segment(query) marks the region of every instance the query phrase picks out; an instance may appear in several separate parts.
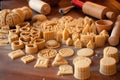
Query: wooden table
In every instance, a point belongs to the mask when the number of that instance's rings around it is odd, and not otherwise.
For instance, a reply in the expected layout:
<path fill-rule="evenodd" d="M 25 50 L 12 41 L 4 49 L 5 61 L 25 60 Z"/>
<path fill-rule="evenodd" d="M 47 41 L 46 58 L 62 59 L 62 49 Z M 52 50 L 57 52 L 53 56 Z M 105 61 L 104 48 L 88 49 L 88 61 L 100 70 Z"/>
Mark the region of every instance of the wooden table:
<path fill-rule="evenodd" d="M 74 75 L 70 75 L 58 76 L 56 75 L 58 70 L 58 67 L 53 67 L 51 66 L 48 68 L 37 69 L 33 68 L 34 65 L 36 61 L 33 62 L 28 64 L 24 64 L 20 59 L 12 60 L 7 56 L 7 52 L 8 53 L 12 51 L 10 45 L 10 44 L 4 47 L 0 47 L 0 80 L 77 80 L 72 76 Z M 100 74 L 99 71 L 99 61 L 102 57 L 103 49 L 105 46 L 102 48 L 96 48 L 95 51 L 95 56 L 94 56 L 91 58 L 93 62 L 92 61 L 91 70 L 91 76 L 89 80 L 119 80 L 120 76 L 120 63 L 117 64 L 117 73 L 115 75 L 111 76 L 105 76 Z M 8 8 L 12 9 L 14 8 L 21 7 L 28 4 L 26 0 L 3 0 L 2 3 L 2 7 L 3 9 Z M 52 9 L 51 14 L 50 14 L 47 16 L 49 20 L 50 19 L 56 17 L 58 17 L 59 18 L 63 16 L 59 14 L 58 11 L 59 8 L 69 6 L 70 4 L 70 0 L 61 0 L 61 1 L 57 7 L 52 7 Z M 66 15 L 68 15 L 73 16 L 71 17 L 77 18 L 81 16 L 85 16 L 79 8 L 75 8 Z M 119 12 L 114 6 L 112 6 L 105 1 L 100 2 L 100 0 L 95 3 L 97 3 L 101 4 L 106 5 L 112 10 L 116 12 L 118 13 L 116 14 L 120 14 L 120 10 Z M 76 56 L 74 56 L 70 58 L 66 58 L 73 67 L 72 60 L 72 59 Z M 118 44 L 117 48 L 120 50 L 120 46 Z M 62 47 L 67 47 L 69 46 L 62 45 Z M 34 12 L 35 14 L 37 13 L 35 12 Z M 75 51 L 77 50 L 75 49 L 74 49 Z"/>

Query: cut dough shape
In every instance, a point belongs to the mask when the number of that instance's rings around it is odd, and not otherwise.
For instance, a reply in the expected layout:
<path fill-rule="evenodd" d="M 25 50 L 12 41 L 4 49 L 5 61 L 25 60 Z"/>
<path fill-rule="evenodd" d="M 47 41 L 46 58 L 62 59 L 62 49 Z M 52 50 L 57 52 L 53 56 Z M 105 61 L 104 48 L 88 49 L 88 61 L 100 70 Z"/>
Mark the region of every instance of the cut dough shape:
<path fill-rule="evenodd" d="M 22 50 L 18 49 L 20 50 L 13 51 L 9 53 L 8 52 L 8 56 L 12 59 L 14 59 L 24 56 L 25 54 Z"/>
<path fill-rule="evenodd" d="M 86 57 L 79 56 L 81 57 L 76 57 L 73 59 L 73 63 L 74 65 L 78 63 L 79 62 L 84 62 L 85 64 L 89 64 L 89 66 L 92 62 L 90 58 Z"/>
<path fill-rule="evenodd" d="M 34 68 L 47 68 L 49 64 L 49 59 L 47 59 L 43 57 L 39 57 L 37 60 L 36 65 L 35 63 Z"/>
<path fill-rule="evenodd" d="M 94 47 L 94 42 L 90 40 L 87 45 L 87 49 L 88 48 L 94 49 L 95 45 Z"/>
<path fill-rule="evenodd" d="M 74 43 L 75 48 L 82 48 L 82 41 L 79 39 L 77 39 Z"/>
<path fill-rule="evenodd" d="M 89 57 L 93 56 L 94 52 L 92 49 L 88 48 L 83 48 L 79 50 L 78 49 L 77 54 L 78 56 Z"/>
<path fill-rule="evenodd" d="M 10 42 L 6 39 L 1 39 L 0 42 L 0 44 L 8 44 Z"/>
<path fill-rule="evenodd" d="M 35 57 L 32 55 L 26 55 L 21 58 L 21 59 L 25 64 L 31 62 L 35 60 Z"/>
<path fill-rule="evenodd" d="M 73 40 L 70 38 L 69 37 L 66 41 L 66 45 L 71 46 L 73 45 Z"/>
<path fill-rule="evenodd" d="M 48 59 L 53 58 L 56 56 L 57 52 L 55 49 L 45 49 L 41 50 L 38 54 L 38 57 L 43 57 Z"/>
<path fill-rule="evenodd" d="M 55 32 L 53 31 L 43 31 L 43 37 L 46 41 L 49 40 L 54 40 L 55 36 Z"/>
<path fill-rule="evenodd" d="M 73 67 L 70 65 L 61 65 L 59 66 L 59 70 L 57 74 L 58 75 L 64 75 L 69 74 L 73 74 Z"/>
<path fill-rule="evenodd" d="M 104 48 L 103 52 L 103 56 L 106 57 L 112 57 L 117 61 L 115 62 L 119 62 L 118 53 L 119 53 L 117 48 L 115 47 L 109 46 L 105 48 Z"/>
<path fill-rule="evenodd" d="M 66 60 L 59 54 L 57 54 L 53 62 L 52 61 L 52 66 L 56 66 L 68 64 L 67 60 Z"/>
<path fill-rule="evenodd" d="M 63 40 L 67 40 L 69 37 L 69 33 L 66 27 L 65 29 L 64 27 L 63 33 L 62 37 L 63 35 Z"/>
<path fill-rule="evenodd" d="M 106 40 L 105 36 L 101 35 L 96 35 L 95 38 L 95 46 L 98 47 L 103 47 L 104 46 L 106 41 L 104 40 Z"/>
<path fill-rule="evenodd" d="M 116 60 L 114 58 L 110 57 L 105 57 L 101 59 L 100 62 L 100 67 L 99 72 L 104 75 L 113 75 L 117 72 L 116 65 Z"/>
<path fill-rule="evenodd" d="M 60 43 L 59 43 L 55 40 L 48 40 L 45 44 L 46 47 L 49 48 L 56 48 L 60 47 Z"/>
<path fill-rule="evenodd" d="M 89 78 L 90 76 L 90 68 L 91 60 L 89 58 L 85 57 L 77 57 L 73 59 L 74 69 L 75 67 L 74 72 L 74 76 L 77 80 L 78 79 L 84 80 Z"/>
<path fill-rule="evenodd" d="M 59 54 L 63 57 L 69 57 L 73 55 L 74 54 L 74 50 L 70 48 L 63 48 L 59 50 Z"/>

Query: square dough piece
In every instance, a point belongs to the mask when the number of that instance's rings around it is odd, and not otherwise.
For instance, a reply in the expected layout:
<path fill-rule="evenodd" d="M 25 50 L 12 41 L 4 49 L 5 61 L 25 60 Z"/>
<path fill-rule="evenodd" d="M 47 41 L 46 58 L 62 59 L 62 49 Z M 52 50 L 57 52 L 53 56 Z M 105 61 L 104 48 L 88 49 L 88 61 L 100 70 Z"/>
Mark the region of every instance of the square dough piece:
<path fill-rule="evenodd" d="M 95 46 L 98 47 L 103 47 L 104 46 L 106 41 L 105 42 L 105 37 L 101 35 L 96 35 L 95 38 Z"/>
<path fill-rule="evenodd" d="M 0 39 L 5 39 L 6 36 L 1 34 L 0 32 Z"/>
<path fill-rule="evenodd" d="M 44 31 L 43 33 L 43 37 L 46 41 L 49 40 L 54 40 L 54 35 L 55 35 L 54 31 Z"/>
<path fill-rule="evenodd" d="M 9 43 L 8 40 L 4 39 L 0 39 L 0 46 L 5 46 Z"/>
<path fill-rule="evenodd" d="M 12 59 L 14 59 L 24 56 L 25 54 L 22 50 L 18 49 L 20 50 L 13 51 L 9 53 L 8 52 L 8 56 Z"/>
<path fill-rule="evenodd" d="M 0 44 L 8 44 L 10 42 L 6 39 L 1 39 L 0 42 Z"/>
<path fill-rule="evenodd" d="M 35 57 L 32 55 L 26 55 L 21 58 L 21 59 L 25 64 L 31 62 L 35 60 Z"/>
<path fill-rule="evenodd" d="M 57 74 L 58 75 L 64 75 L 69 74 L 73 74 L 73 67 L 70 65 L 61 65 L 60 67 L 59 65 L 59 70 Z"/>
<path fill-rule="evenodd" d="M 37 60 L 36 65 L 35 63 L 34 68 L 47 68 L 49 64 L 49 59 L 43 58 L 44 57 L 39 57 Z"/>
<path fill-rule="evenodd" d="M 7 25 L 3 26 L 2 25 L 1 30 L 10 30 L 10 27 Z"/>
<path fill-rule="evenodd" d="M 8 39 L 10 43 L 19 39 L 17 34 L 12 34 L 14 35 L 10 35 L 9 34 Z"/>

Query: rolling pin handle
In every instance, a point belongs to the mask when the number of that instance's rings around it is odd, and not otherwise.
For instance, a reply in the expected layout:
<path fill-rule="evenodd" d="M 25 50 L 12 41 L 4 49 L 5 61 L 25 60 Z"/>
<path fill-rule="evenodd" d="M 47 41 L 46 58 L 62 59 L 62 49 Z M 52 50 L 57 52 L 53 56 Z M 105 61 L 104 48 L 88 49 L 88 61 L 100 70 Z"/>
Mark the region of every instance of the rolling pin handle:
<path fill-rule="evenodd" d="M 120 33 L 119 30 L 120 32 L 120 21 L 116 20 L 118 21 L 116 21 L 110 36 L 108 39 L 109 44 L 112 46 L 117 46 L 119 44 L 119 40 L 120 36 L 119 37 Z"/>
<path fill-rule="evenodd" d="M 116 16 L 116 14 L 114 12 L 110 11 L 109 10 L 106 14 L 106 17 L 111 20 L 115 20 Z"/>
<path fill-rule="evenodd" d="M 78 7 L 81 7 L 81 9 L 84 3 L 82 1 L 78 0 L 72 0 L 72 4 Z"/>

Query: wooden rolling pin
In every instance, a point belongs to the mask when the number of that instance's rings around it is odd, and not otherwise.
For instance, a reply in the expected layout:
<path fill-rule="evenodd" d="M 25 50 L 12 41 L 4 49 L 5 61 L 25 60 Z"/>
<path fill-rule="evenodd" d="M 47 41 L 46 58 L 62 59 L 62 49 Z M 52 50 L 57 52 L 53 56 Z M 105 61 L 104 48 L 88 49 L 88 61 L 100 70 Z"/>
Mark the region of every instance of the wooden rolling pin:
<path fill-rule="evenodd" d="M 72 4 L 74 4 L 74 5 L 82 8 L 83 13 L 87 14 L 96 18 L 101 19 L 108 17 L 107 18 L 109 19 L 113 19 L 115 17 L 115 13 L 110 11 L 109 10 L 106 6 L 104 6 L 88 1 L 87 0 L 84 4 L 82 1 L 78 0 L 72 0 Z"/>
<path fill-rule="evenodd" d="M 115 46 L 119 44 L 120 32 L 120 15 L 118 16 L 112 31 L 110 36 L 108 40 L 108 41 L 111 46 Z"/>
<path fill-rule="evenodd" d="M 51 12 L 51 8 L 49 4 L 44 2 L 40 0 L 29 0 L 29 4 L 30 8 L 31 8 L 36 11 L 45 15 L 49 14 Z"/>

